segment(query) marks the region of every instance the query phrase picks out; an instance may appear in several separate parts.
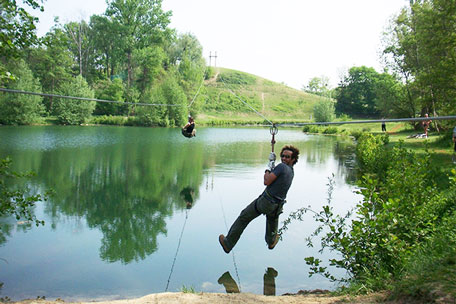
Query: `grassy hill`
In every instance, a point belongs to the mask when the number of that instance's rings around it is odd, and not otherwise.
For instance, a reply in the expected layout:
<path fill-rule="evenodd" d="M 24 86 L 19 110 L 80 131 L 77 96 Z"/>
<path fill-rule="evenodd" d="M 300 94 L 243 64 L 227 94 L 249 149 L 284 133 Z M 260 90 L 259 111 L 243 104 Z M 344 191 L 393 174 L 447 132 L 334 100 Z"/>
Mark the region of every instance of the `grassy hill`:
<path fill-rule="evenodd" d="M 234 70 L 222 68 L 212 68 L 211 75 L 205 82 L 204 89 L 201 90 L 198 100 L 196 108 L 198 123 L 207 125 L 226 124 L 243 124 L 247 123 L 260 124 L 264 122 L 263 118 L 242 102 L 247 103 L 258 112 L 268 119 L 275 123 L 292 122 L 304 122 L 309 121 L 312 114 L 314 104 L 319 101 L 321 97 L 298 90 L 289 87 L 251 74 Z"/>

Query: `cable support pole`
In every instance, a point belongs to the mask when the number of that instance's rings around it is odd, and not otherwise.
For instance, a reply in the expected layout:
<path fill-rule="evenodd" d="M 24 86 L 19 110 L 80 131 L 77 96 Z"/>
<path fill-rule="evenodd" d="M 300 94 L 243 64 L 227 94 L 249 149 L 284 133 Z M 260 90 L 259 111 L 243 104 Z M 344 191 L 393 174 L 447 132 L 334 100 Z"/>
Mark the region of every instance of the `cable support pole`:
<path fill-rule="evenodd" d="M 220 78 L 225 87 L 226 87 L 231 94 L 232 94 L 239 100 L 246 105 L 261 117 L 268 122 L 272 127 L 274 124 L 274 123 L 268 119 L 247 103 L 244 101 L 236 94 L 229 88 L 223 80 L 223 78 Z"/>
<path fill-rule="evenodd" d="M 33 95 L 47 97 L 51 97 L 68 99 L 72 99 L 86 101 L 92 101 L 108 103 L 130 104 L 131 105 L 152 106 L 175 106 L 179 107 L 184 105 L 174 104 L 166 104 L 144 103 L 136 103 L 128 102 L 116 101 L 99 99 L 82 97 L 68 96 L 54 94 L 40 93 L 25 91 L 9 89 L 4 88 L 0 88 L 0 92 L 1 91 L 9 93 L 15 93 Z"/>
<path fill-rule="evenodd" d="M 287 123 L 277 124 L 275 125 L 282 126 L 294 126 L 317 125 L 327 125 L 350 124 L 370 123 L 393 122 L 399 122 L 416 121 L 439 120 L 456 120 L 456 116 L 439 116 L 435 117 L 427 117 L 405 118 L 391 119 L 369 120 L 352 121 L 330 122 L 321 122 L 299 123 Z"/>

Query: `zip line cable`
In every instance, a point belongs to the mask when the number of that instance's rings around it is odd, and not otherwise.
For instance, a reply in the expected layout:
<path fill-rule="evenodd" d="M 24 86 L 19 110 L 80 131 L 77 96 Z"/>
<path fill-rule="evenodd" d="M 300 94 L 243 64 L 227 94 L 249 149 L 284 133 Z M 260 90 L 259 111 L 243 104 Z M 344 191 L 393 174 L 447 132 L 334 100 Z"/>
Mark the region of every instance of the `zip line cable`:
<path fill-rule="evenodd" d="M 41 96 L 46 97 L 53 97 L 60 98 L 73 99 L 85 101 L 92 101 L 108 103 L 128 104 L 132 105 L 151 106 L 174 106 L 179 107 L 184 105 L 176 104 L 170 104 L 148 103 L 136 103 L 128 102 L 116 101 L 99 99 L 82 97 L 68 96 L 54 94 L 40 93 L 26 91 L 9 89 L 4 88 L 0 88 L 0 92 L 1 91 L 9 93 L 15 93 L 33 95 Z"/>
<path fill-rule="evenodd" d="M 204 83 L 204 76 L 203 79 L 196 93 L 188 107 L 189 109 L 193 103 L 196 99 L 196 98 L 199 93 L 201 88 Z"/>
<path fill-rule="evenodd" d="M 367 120 L 351 121 L 329 122 L 321 122 L 299 123 L 287 123 L 275 124 L 278 126 L 295 126 L 316 125 L 329 125 L 334 124 L 332 125 L 343 124 L 351 124 L 370 123 L 393 122 L 419 121 L 436 120 L 456 120 L 456 116 L 438 116 L 436 117 L 425 117 L 407 118 L 387 119 Z"/>
<path fill-rule="evenodd" d="M 229 88 L 226 84 L 223 79 L 223 77 L 220 77 L 220 79 L 221 81 L 231 94 L 232 94 L 239 100 L 246 105 L 251 109 L 257 114 L 261 117 L 268 122 L 269 122 L 269 124 L 273 126 L 274 124 L 273 122 L 268 119 L 263 115 L 260 113 L 255 109 L 243 100 Z"/>

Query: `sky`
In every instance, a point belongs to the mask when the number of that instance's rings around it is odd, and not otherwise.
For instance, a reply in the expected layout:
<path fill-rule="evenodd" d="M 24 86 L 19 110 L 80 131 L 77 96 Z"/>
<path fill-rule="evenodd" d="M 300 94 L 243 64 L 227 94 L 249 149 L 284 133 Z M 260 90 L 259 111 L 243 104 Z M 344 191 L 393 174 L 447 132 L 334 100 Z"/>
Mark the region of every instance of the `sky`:
<path fill-rule="evenodd" d="M 382 33 L 387 26 L 390 19 L 409 3 L 410 0 L 179 0 L 163 0 L 162 5 L 164 10 L 173 12 L 170 26 L 180 33 L 191 33 L 198 39 L 203 48 L 203 54 L 208 65 L 233 69 L 249 73 L 299 89 L 308 84 L 309 80 L 314 77 L 328 77 L 332 87 L 336 87 L 341 77 L 350 67 L 363 65 L 374 68 L 379 72 L 383 71 L 380 58 Z M 107 7 L 106 0 L 46 0 L 44 4 L 45 13 L 33 13 L 41 20 L 37 27 L 39 36 L 44 35 L 54 24 L 54 17 L 58 16 L 61 23 L 84 20 L 88 21 L 92 14 L 102 15 Z"/>

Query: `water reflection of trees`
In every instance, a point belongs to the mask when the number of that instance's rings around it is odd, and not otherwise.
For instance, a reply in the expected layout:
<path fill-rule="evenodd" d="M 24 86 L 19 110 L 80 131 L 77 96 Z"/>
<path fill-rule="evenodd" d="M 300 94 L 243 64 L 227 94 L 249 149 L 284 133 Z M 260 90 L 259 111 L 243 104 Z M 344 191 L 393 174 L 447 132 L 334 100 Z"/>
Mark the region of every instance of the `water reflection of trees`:
<path fill-rule="evenodd" d="M 57 228 L 61 216 L 84 217 L 90 228 L 98 228 L 103 234 L 100 250 L 100 255 L 103 260 L 111 262 L 120 261 L 124 263 L 142 259 L 156 251 L 158 247 L 157 238 L 160 234 L 167 234 L 166 219 L 176 211 L 187 208 L 187 196 L 181 196 L 182 189 L 194 188 L 192 196 L 195 201 L 198 197 L 198 190 L 203 178 L 203 165 L 201 148 L 195 147 L 160 147 L 132 145 L 117 145 L 104 148 L 88 148 L 75 151 L 74 149 L 54 151 L 41 154 L 39 173 L 39 181 L 45 183 L 44 187 L 56 189 L 56 194 L 46 205 L 45 212 L 51 216 L 51 226 Z"/>
<path fill-rule="evenodd" d="M 84 218 L 90 228 L 97 228 L 103 233 L 99 255 L 104 261 L 128 263 L 132 261 L 143 259 L 158 249 L 157 237 L 167 233 L 166 219 L 176 211 L 191 207 L 197 202 L 199 188 L 203 180 L 203 170 L 216 164 L 241 164 L 250 165 L 267 164 L 267 158 L 271 147 L 269 142 L 234 142 L 205 146 L 196 142 L 174 143 L 166 139 L 158 142 L 139 142 L 126 140 L 108 141 L 106 145 L 88 144 L 79 146 L 73 142 L 71 147 L 52 150 L 14 150 L 14 162 L 17 171 L 27 171 L 33 168 L 38 173 L 32 183 L 36 189 L 53 189 L 57 192 L 46 205 L 45 212 L 52 217 L 46 223 L 56 230 L 62 217 Z M 302 155 L 310 163 L 323 163 L 331 157 L 336 157 L 340 175 L 345 175 L 349 181 L 353 174 L 347 163 L 352 155 L 351 141 L 343 142 L 319 136 L 315 136 L 309 140 L 296 143 L 302 151 Z M 122 132 L 109 135 L 113 138 L 117 136 L 131 137 L 142 136 L 131 132 L 141 132 L 148 133 L 147 129 L 120 129 L 109 129 L 109 132 Z M 70 136 L 59 128 L 59 136 L 65 138 Z M 1 230 L 9 233 L 14 226 L 10 225 Z M 282 144 L 278 143 L 275 151 L 279 152 Z M 87 138 L 79 134 L 79 138 L 91 142 Z M 99 128 L 92 128 L 104 134 Z M 92 131 L 87 136 L 95 136 Z M 5 242 L 6 234 L 0 242 Z M 78 132 L 82 129 L 73 129 Z"/>

